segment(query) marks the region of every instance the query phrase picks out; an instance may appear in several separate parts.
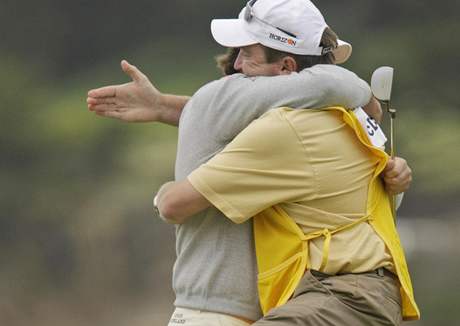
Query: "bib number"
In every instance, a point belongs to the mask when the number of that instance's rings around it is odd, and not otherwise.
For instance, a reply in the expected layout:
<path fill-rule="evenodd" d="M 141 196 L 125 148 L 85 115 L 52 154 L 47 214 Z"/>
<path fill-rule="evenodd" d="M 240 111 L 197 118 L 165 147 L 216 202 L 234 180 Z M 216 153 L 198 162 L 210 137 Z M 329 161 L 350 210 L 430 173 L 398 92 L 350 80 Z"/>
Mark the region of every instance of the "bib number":
<path fill-rule="evenodd" d="M 363 109 L 359 107 L 354 110 L 354 112 L 358 120 L 366 132 L 369 139 L 372 144 L 376 147 L 383 149 L 387 140 L 385 135 L 380 127 L 373 118 L 367 115 L 367 114 Z"/>

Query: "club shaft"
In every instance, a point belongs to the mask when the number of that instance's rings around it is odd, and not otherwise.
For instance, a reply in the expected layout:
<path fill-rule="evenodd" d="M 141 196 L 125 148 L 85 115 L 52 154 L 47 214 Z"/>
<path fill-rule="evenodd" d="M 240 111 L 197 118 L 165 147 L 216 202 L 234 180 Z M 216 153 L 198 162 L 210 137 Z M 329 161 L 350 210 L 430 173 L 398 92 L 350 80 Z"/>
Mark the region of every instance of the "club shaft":
<path fill-rule="evenodd" d="M 385 104 L 386 104 L 386 109 L 390 116 L 390 155 L 392 159 L 394 159 L 396 155 L 395 144 L 395 126 L 396 110 L 390 107 L 390 104 L 388 100 Z M 391 199 L 391 205 L 392 213 L 395 220 L 396 218 L 396 196 L 392 194 Z"/>

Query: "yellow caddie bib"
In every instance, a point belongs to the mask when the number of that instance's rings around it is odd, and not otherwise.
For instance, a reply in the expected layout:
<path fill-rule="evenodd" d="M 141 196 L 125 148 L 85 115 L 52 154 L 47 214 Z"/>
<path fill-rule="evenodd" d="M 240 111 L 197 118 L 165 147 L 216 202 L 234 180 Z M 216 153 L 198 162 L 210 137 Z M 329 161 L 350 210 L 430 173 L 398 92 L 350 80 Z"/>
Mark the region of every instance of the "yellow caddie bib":
<path fill-rule="evenodd" d="M 264 315 L 272 308 L 282 305 L 288 301 L 304 274 L 305 270 L 309 268 L 309 240 L 324 236 L 323 256 L 320 271 L 325 265 L 328 257 L 330 240 L 335 233 L 342 232 L 360 223 L 369 223 L 384 242 L 390 252 L 400 284 L 400 290 L 402 301 L 402 314 L 404 320 L 420 319 L 420 313 L 415 301 L 410 277 L 407 265 L 391 211 L 390 198 L 384 188 L 379 176 L 387 164 L 388 156 L 384 151 L 377 148 L 372 145 L 354 113 L 341 107 L 332 107 L 325 110 L 341 111 L 344 122 L 352 128 L 360 142 L 370 150 L 379 160 L 370 182 L 369 186 L 366 215 L 347 225 L 342 225 L 333 230 L 323 229 L 310 233 L 306 235 L 290 216 L 279 206 L 274 206 L 256 215 L 253 220 L 256 254 L 259 272 L 258 279 L 258 287 L 261 306 Z"/>

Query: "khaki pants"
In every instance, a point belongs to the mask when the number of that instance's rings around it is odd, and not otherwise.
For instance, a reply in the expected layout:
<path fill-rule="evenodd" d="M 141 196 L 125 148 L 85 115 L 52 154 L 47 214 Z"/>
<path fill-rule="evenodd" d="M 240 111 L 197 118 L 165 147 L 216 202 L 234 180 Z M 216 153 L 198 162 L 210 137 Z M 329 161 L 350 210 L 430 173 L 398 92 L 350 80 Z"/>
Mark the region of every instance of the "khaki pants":
<path fill-rule="evenodd" d="M 182 326 L 180 325 L 189 326 L 247 326 L 251 324 L 244 321 L 226 314 L 216 313 L 190 309 L 180 308 L 176 308 L 167 326 Z"/>
<path fill-rule="evenodd" d="M 273 309 L 260 320 L 252 325 L 257 326 L 284 326 L 303 325 L 326 326 L 348 325 L 353 326 L 400 325 L 402 321 L 401 312 L 401 300 L 399 292 L 399 283 L 396 278 L 386 275 L 381 276 L 375 273 L 351 274 L 332 276 L 313 271 L 307 271 L 304 276 L 291 299 L 284 305 Z"/>

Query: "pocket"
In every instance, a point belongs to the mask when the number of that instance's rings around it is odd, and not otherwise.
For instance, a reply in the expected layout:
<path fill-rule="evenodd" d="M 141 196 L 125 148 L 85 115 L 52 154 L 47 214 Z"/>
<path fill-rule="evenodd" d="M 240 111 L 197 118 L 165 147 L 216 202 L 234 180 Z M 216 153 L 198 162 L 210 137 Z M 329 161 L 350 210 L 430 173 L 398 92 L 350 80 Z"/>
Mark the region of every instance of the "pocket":
<path fill-rule="evenodd" d="M 400 325 L 402 322 L 402 308 L 401 303 L 394 299 L 393 297 L 385 295 L 382 295 L 380 298 L 381 307 L 380 308 L 381 313 L 384 318 L 390 321 L 391 321 L 391 325 Z"/>
<path fill-rule="evenodd" d="M 344 275 L 336 275 L 325 278 L 317 277 L 316 278 L 321 285 L 332 295 L 337 299 L 343 303 L 348 305 L 352 303 L 357 297 L 357 287 L 356 276 L 353 274 L 346 274 Z"/>
<path fill-rule="evenodd" d="M 359 290 L 360 294 L 371 308 L 372 306 L 375 311 L 375 315 L 380 317 L 384 321 L 393 325 L 400 325 L 402 321 L 402 305 L 399 287 L 399 283 L 397 280 L 387 276 L 381 276 L 369 273 L 370 274 L 364 274 L 359 277 Z"/>
<path fill-rule="evenodd" d="M 316 291 L 327 293 L 333 295 L 331 291 L 332 283 L 329 279 L 333 276 L 312 270 L 308 270 L 303 277 L 298 287 L 295 292 L 294 296 L 298 296 L 303 294 L 307 292 Z"/>
<path fill-rule="evenodd" d="M 376 274 L 372 273 L 367 273 L 359 276 L 358 284 L 359 288 L 370 293 L 374 293 L 379 296 L 383 297 L 392 302 L 396 305 L 401 306 L 402 302 L 401 301 L 400 289 L 400 285 L 398 280 L 388 276 L 380 276 Z"/>

